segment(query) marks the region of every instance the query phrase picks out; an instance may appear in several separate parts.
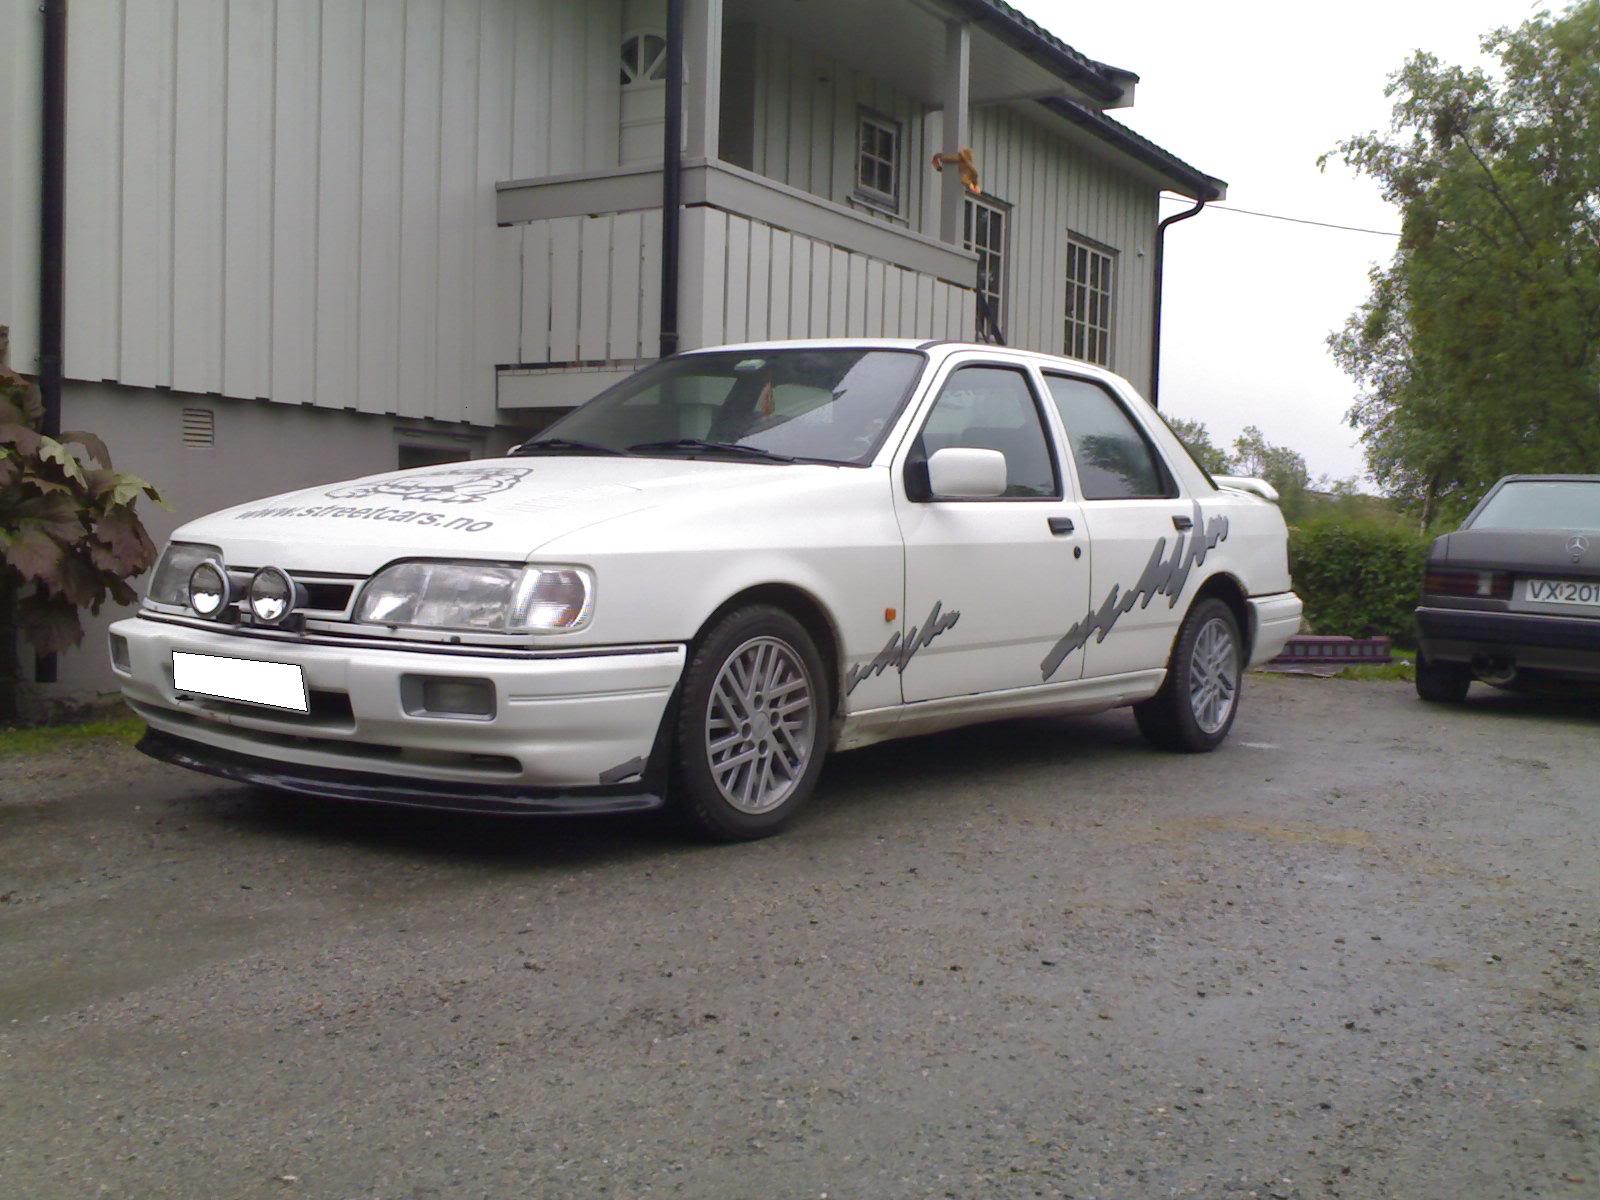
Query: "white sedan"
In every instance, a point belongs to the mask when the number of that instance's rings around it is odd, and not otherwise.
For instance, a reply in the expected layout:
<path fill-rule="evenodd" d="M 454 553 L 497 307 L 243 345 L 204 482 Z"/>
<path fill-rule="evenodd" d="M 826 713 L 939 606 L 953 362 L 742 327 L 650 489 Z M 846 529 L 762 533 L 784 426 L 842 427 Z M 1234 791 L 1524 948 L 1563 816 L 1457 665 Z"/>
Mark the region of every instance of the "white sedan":
<path fill-rule="evenodd" d="M 912 341 L 810 341 L 715 348 L 667 358 L 608 390 L 501 459 L 395 472 L 243 504 L 184 525 L 164 552 L 139 615 L 112 626 L 110 653 L 127 700 L 148 725 L 146 753 L 213 774 L 300 793 L 480 811 L 613 812 L 672 805 L 707 836 L 740 840 L 775 833 L 812 793 L 827 752 L 994 719 L 1131 706 L 1141 731 L 1162 748 L 1206 752 L 1228 736 L 1246 667 L 1276 655 L 1301 619 L 1287 568 L 1285 524 L 1267 489 L 1246 481 L 1213 482 L 1124 379 L 1076 361 L 988 346 Z"/>

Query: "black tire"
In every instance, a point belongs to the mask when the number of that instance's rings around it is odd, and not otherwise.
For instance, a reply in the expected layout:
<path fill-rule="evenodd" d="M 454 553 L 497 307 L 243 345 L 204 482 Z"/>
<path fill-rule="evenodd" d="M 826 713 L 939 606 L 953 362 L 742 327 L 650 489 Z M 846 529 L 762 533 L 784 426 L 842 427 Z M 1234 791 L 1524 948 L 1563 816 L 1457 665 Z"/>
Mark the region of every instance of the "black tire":
<path fill-rule="evenodd" d="M 1199 753 L 1212 751 L 1226 739 L 1238 709 L 1247 655 L 1236 617 L 1226 602 L 1213 596 L 1198 601 L 1187 614 L 1175 641 L 1165 681 L 1157 695 L 1134 706 L 1135 719 L 1143 736 L 1155 746 L 1176 752 Z M 1203 695 L 1209 695 L 1206 679 L 1199 674 L 1195 648 L 1204 634 L 1209 645 L 1218 637 L 1226 638 L 1232 654 L 1231 687 L 1227 690 L 1225 709 L 1216 720 L 1206 701 L 1196 698 L 1195 687 L 1198 680 Z M 1221 689 L 1222 675 L 1210 675 L 1210 687 Z"/>
<path fill-rule="evenodd" d="M 1415 669 L 1415 686 L 1418 696 L 1424 701 L 1434 703 L 1460 704 L 1466 700 L 1473 677 L 1470 667 L 1463 663 L 1431 661 L 1419 652 Z"/>
<path fill-rule="evenodd" d="M 683 678 L 673 734 L 673 803 L 680 816 L 697 835 L 717 841 L 755 840 L 777 833 L 792 819 L 814 789 L 828 745 L 831 713 L 826 670 L 813 640 L 797 619 L 778 607 L 759 604 L 737 609 L 720 618 L 698 641 Z M 771 674 L 754 679 L 748 691 L 739 690 L 740 666 L 762 671 L 761 662 L 771 662 Z M 801 721 L 791 709 L 803 693 L 810 703 Z M 713 750 L 717 741 L 735 740 L 726 750 Z M 783 694 L 767 696 L 761 687 L 770 686 Z M 725 670 L 733 672 L 719 692 Z M 746 751 L 754 757 L 740 765 Z"/>

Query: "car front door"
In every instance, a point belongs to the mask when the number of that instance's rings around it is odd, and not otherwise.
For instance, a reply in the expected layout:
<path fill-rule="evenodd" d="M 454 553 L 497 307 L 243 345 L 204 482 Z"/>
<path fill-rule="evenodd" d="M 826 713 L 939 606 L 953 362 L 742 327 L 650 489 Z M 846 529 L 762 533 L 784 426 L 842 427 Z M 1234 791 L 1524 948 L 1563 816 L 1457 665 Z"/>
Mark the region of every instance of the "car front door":
<path fill-rule="evenodd" d="M 1090 602 L 1082 619 L 1070 628 L 1054 651 L 1069 677 L 1096 678 L 1166 666 L 1173 640 L 1201 577 L 1202 552 L 1213 534 L 1196 502 L 1182 496 L 1175 477 L 1126 403 L 1104 384 L 1088 378 L 1047 372 L 1044 379 L 1061 419 L 1073 459 L 1093 559 Z"/>
<path fill-rule="evenodd" d="M 905 632 L 889 669 L 900 670 L 903 698 L 907 703 L 1041 685 L 1043 658 L 1064 627 L 1088 603 L 1089 565 L 1081 508 L 1065 487 L 1066 478 L 1037 391 L 1036 376 L 1016 363 L 962 360 L 948 369 L 912 440 L 896 459 L 896 509 L 906 547 Z M 941 499 L 928 493 L 927 459 L 946 447 L 998 450 L 1006 461 L 1006 493 L 990 499 Z"/>

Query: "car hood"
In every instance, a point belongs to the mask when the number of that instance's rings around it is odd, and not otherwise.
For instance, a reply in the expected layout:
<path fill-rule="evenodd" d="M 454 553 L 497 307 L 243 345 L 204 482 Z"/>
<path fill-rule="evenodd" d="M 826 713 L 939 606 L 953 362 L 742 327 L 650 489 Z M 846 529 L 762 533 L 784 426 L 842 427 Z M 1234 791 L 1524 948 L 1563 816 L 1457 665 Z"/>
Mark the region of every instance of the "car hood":
<path fill-rule="evenodd" d="M 304 572 L 368 573 L 399 557 L 460 557 L 521 561 L 550 541 L 617 517 L 695 499 L 701 512 L 708 490 L 740 493 L 737 503 L 778 502 L 798 473 L 834 472 L 835 467 L 660 458 L 540 456 L 483 460 L 385 473 L 296 491 L 232 507 L 188 523 L 174 534 L 174 540 L 218 545 L 229 563 L 241 566 L 277 565 Z"/>
<path fill-rule="evenodd" d="M 1468 567 L 1495 568 L 1523 573 L 1544 572 L 1566 578 L 1600 578 L 1600 530 L 1513 530 L 1468 528 L 1451 533 L 1436 540 L 1430 553 L 1430 561 Z"/>

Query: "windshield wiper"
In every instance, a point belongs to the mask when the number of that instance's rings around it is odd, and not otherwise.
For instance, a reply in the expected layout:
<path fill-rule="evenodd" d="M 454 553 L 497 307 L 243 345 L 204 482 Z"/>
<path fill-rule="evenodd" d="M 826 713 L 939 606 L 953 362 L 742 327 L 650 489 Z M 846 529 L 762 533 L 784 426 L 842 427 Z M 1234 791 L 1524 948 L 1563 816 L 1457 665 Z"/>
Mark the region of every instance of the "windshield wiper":
<path fill-rule="evenodd" d="M 628 446 L 630 452 L 642 452 L 672 450 L 715 452 L 741 454 L 775 462 L 790 463 L 801 461 L 795 457 L 764 449 L 757 446 L 739 443 L 711 441 L 693 438 L 681 438 L 661 441 L 639 443 Z"/>
<path fill-rule="evenodd" d="M 613 456 L 631 456 L 631 451 L 586 441 L 556 437 L 530 440 L 510 450 L 510 456 L 524 456 L 542 453 L 561 453 L 594 454 Z"/>

